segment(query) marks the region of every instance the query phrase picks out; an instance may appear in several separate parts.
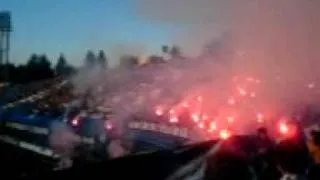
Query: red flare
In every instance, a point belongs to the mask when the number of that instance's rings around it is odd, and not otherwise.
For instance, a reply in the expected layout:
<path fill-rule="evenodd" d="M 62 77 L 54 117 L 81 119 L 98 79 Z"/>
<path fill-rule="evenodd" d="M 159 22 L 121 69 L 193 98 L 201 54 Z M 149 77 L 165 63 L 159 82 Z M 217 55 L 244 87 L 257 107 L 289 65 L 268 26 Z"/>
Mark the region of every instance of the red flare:
<path fill-rule="evenodd" d="M 259 123 L 263 123 L 263 119 L 264 117 L 262 113 L 257 113 L 257 120 Z"/>
<path fill-rule="evenodd" d="M 230 105 L 234 105 L 235 103 L 235 99 L 232 97 L 228 99 L 228 104 Z"/>
<path fill-rule="evenodd" d="M 217 129 L 216 122 L 214 121 L 213 120 L 210 124 L 210 130 L 212 131 Z"/>
<path fill-rule="evenodd" d="M 231 133 L 227 130 L 221 130 L 220 133 L 220 138 L 223 139 L 228 139 L 231 135 Z"/>
<path fill-rule="evenodd" d="M 200 123 L 198 124 L 199 128 L 203 129 L 204 128 L 204 124 L 202 123 Z"/>
<path fill-rule="evenodd" d="M 191 115 L 191 117 L 194 122 L 198 122 L 200 120 L 199 115 L 194 113 L 194 114 Z"/>
<path fill-rule="evenodd" d="M 105 127 L 107 130 L 111 130 L 113 127 L 112 123 L 108 121 L 105 121 Z"/>
<path fill-rule="evenodd" d="M 247 92 L 242 88 L 238 88 L 239 94 L 242 96 L 246 96 L 247 94 Z"/>
<path fill-rule="evenodd" d="M 73 119 L 71 123 L 72 123 L 73 126 L 78 126 L 79 122 L 79 121 L 78 117 L 77 117 Z"/>
<path fill-rule="evenodd" d="M 162 108 L 159 107 L 155 109 L 157 110 L 155 111 L 156 115 L 161 116 L 165 113 L 164 112 Z"/>
<path fill-rule="evenodd" d="M 171 123 L 177 123 L 179 121 L 178 117 L 174 117 L 176 116 L 172 117 L 169 119 L 170 124 Z"/>
<path fill-rule="evenodd" d="M 283 123 L 280 123 L 279 128 L 280 133 L 281 133 L 285 135 L 286 134 L 288 134 L 289 130 L 289 126 L 288 128 L 287 124 Z"/>

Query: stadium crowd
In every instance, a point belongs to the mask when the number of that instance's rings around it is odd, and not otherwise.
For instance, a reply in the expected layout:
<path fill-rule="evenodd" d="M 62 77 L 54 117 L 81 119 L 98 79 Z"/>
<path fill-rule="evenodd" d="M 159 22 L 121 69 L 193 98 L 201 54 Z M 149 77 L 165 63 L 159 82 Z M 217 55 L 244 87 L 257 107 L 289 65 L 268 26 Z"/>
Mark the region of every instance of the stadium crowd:
<path fill-rule="evenodd" d="M 277 142 L 269 136 L 267 129 L 263 128 L 259 128 L 254 140 L 244 146 L 237 144 L 237 138 L 233 137 L 224 141 L 226 142 L 219 154 L 211 157 L 214 159 L 209 158 L 206 174 L 207 179 L 234 179 L 244 176 L 248 177 L 243 179 L 252 179 L 252 172 L 259 179 L 278 179 L 282 177 L 284 179 L 319 179 L 320 153 L 320 131 L 316 130 L 311 130 L 308 138 L 299 125 L 300 124 L 296 124 L 297 130 L 295 136 L 281 141 Z M 44 113 L 45 115 L 56 114 L 55 116 L 60 116 L 64 114 L 66 107 L 70 107 L 70 102 L 77 100 L 80 102 L 76 106 L 80 111 L 84 110 L 88 116 L 100 112 L 107 114 L 103 119 L 107 118 L 109 111 L 105 106 L 103 99 L 100 98 L 106 89 L 102 87 L 95 88 L 94 90 L 88 90 L 83 94 L 74 95 L 72 85 L 67 83 L 62 86 L 58 85 L 62 82 L 62 78 L 48 81 L 34 83 L 25 88 L 15 87 L 2 87 L 11 89 L 5 91 L 11 94 L 6 96 L 1 102 L 13 102 L 31 95 L 38 91 L 48 90 L 49 94 L 43 94 L 42 97 L 32 101 L 32 105 L 33 113 L 38 114 Z M 108 148 L 113 148 L 112 153 L 119 153 L 110 156 L 118 157 L 124 154 L 129 154 L 123 149 L 119 148 L 118 144 L 122 144 L 123 142 L 116 143 L 119 139 L 113 142 L 108 139 L 103 139 L 103 137 L 95 137 L 95 143 L 92 147 L 96 158 L 109 159 Z M 79 157 L 89 155 L 83 155 L 87 152 L 81 150 L 83 144 L 79 143 L 70 148 L 67 150 L 71 149 L 78 152 L 67 152 L 66 156 L 72 156 L 76 165 L 84 163 Z M 67 157 L 64 162 L 71 160 Z M 71 165 L 61 165 L 65 167 Z"/>

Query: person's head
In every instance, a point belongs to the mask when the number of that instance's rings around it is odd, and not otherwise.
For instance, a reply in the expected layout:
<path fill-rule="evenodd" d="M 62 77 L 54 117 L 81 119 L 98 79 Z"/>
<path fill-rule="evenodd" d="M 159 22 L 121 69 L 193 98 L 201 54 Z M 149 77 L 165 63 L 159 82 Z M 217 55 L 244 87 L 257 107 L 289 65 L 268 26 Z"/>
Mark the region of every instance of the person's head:
<path fill-rule="evenodd" d="M 313 143 L 319 146 L 320 146 L 320 131 L 318 130 L 312 130 L 311 132 L 311 136 Z"/>
<path fill-rule="evenodd" d="M 280 169 L 284 172 L 295 174 L 301 174 L 305 173 L 309 165 L 309 156 L 308 151 L 306 151 L 298 144 L 291 139 L 287 139 L 278 143 L 275 150 L 275 159 L 277 164 Z"/>
<path fill-rule="evenodd" d="M 266 128 L 264 127 L 260 127 L 259 129 L 258 127 L 257 133 L 258 137 L 262 139 L 264 139 L 268 138 L 268 132 Z"/>
<path fill-rule="evenodd" d="M 226 157 L 223 162 L 216 162 L 212 165 L 211 166 L 212 161 L 207 163 L 209 164 L 206 169 L 205 174 L 205 179 L 212 180 L 232 180 L 237 179 L 241 176 L 241 179 L 245 179 L 249 180 L 253 179 L 253 175 L 247 163 L 243 161 L 236 159 L 233 158 L 235 157 Z"/>

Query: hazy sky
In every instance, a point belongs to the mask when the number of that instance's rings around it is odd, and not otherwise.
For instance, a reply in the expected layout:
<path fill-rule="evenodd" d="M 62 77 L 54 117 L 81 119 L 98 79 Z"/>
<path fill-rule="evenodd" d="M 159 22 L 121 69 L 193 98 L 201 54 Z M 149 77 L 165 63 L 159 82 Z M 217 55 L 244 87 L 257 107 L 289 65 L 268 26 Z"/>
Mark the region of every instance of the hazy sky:
<path fill-rule="evenodd" d="M 109 56 L 115 56 L 122 51 L 136 51 L 140 52 L 151 51 L 160 51 L 161 45 L 169 42 L 177 31 L 172 25 L 156 23 L 141 19 L 135 9 L 135 0 L 56 0 L 52 1 L 42 0 L 29 0 L 25 1 L 19 0 L 0 0 L 0 10 L 10 10 L 12 14 L 13 27 L 11 52 L 12 62 L 17 63 L 24 63 L 28 58 L 31 53 L 46 53 L 54 63 L 60 52 L 63 52 L 70 61 L 75 64 L 80 64 L 87 50 L 90 49 L 97 51 L 103 48 Z"/>

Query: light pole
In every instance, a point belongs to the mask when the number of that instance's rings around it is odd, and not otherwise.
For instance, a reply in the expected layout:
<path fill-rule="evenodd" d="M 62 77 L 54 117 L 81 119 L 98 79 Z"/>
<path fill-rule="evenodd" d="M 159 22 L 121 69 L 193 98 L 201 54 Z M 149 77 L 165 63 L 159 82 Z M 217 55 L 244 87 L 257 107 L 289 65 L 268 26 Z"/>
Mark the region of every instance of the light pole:
<path fill-rule="evenodd" d="M 8 68 L 9 61 L 10 39 L 10 34 L 12 30 L 11 19 L 11 12 L 7 11 L 0 11 L 0 65 L 3 65 L 3 72 L 1 72 L 2 78 L 5 82 L 6 81 L 9 79 Z"/>

